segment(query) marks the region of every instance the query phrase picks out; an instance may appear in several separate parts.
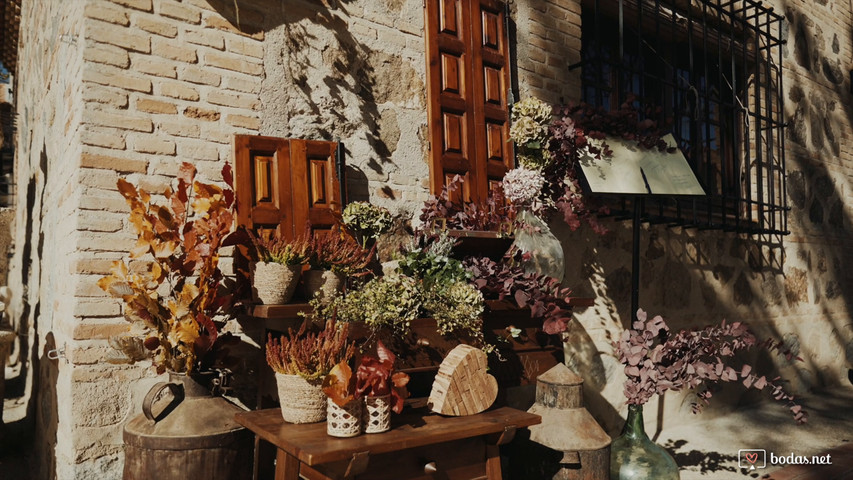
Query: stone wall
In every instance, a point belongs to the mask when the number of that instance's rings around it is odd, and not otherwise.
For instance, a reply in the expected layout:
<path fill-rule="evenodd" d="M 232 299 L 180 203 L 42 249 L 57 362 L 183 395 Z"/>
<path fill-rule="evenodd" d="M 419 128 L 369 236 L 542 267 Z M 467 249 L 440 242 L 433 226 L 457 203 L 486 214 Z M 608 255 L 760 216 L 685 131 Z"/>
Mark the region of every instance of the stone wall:
<path fill-rule="evenodd" d="M 220 181 L 220 167 L 232 158 L 230 142 L 235 132 L 340 141 L 346 146 L 349 198 L 376 202 L 410 218 L 427 194 L 425 67 L 422 0 L 253 1 L 243 0 L 47 0 L 24 3 L 17 89 L 19 124 L 17 231 L 9 283 L 17 286 L 13 318 L 31 341 L 24 354 L 39 377 L 38 427 L 44 478 L 120 478 L 122 460 L 121 425 L 137 413 L 142 396 L 156 380 L 147 368 L 105 365 L 109 337 L 126 328 L 117 300 L 105 297 L 95 283 L 133 245 L 124 202 L 114 186 L 119 175 L 154 191 L 170 183 L 182 161 L 193 161 L 206 181 Z M 643 230 L 641 305 L 652 314 L 664 314 L 676 327 L 728 320 L 747 320 L 762 333 L 781 336 L 806 360 L 793 364 L 775 361 L 797 391 L 840 382 L 845 378 L 844 359 L 853 360 L 853 325 L 849 316 L 850 254 L 844 248 L 849 231 L 850 86 L 841 59 L 850 58 L 851 11 L 835 2 L 790 1 L 786 5 L 789 22 L 785 77 L 786 114 L 790 119 L 788 162 L 791 235 L 783 238 L 757 238 L 656 227 Z M 579 313 L 573 327 L 569 363 L 584 375 L 600 421 L 613 428 L 623 407 L 621 370 L 609 342 L 630 319 L 630 225 L 612 222 L 608 236 L 554 225 L 567 253 L 567 281 L 581 295 L 596 296 L 596 305 Z M 580 0 L 512 1 L 515 72 L 521 98 L 532 94 L 554 103 L 579 98 L 579 70 L 566 72 L 580 57 Z M 681 418 L 686 409 L 679 399 L 666 405 L 666 422 Z M 43 357 L 51 348 L 64 348 L 66 358 L 52 363 Z"/>

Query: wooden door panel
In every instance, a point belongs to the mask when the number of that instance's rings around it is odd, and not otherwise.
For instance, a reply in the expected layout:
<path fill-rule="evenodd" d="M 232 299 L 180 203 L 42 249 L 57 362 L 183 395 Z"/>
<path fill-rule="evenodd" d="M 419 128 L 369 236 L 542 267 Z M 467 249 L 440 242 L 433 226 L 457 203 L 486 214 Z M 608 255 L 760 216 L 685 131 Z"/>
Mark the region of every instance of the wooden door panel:
<path fill-rule="evenodd" d="M 278 228 L 285 238 L 291 239 L 303 233 L 308 223 L 318 228 L 328 229 L 334 224 L 341 209 L 340 184 L 336 174 L 335 161 L 336 143 L 244 135 L 236 135 L 234 141 L 235 175 L 235 191 L 237 198 L 238 223 L 252 230 Z"/>

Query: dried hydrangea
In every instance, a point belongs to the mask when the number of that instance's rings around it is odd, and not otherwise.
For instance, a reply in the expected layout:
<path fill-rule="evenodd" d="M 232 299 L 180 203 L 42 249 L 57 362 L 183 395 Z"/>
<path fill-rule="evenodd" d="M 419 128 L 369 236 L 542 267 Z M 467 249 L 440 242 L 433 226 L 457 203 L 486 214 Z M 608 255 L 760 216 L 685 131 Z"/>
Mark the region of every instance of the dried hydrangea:
<path fill-rule="evenodd" d="M 521 166 L 506 173 L 502 182 L 502 186 L 505 197 L 514 204 L 519 205 L 529 205 L 539 197 L 545 182 L 545 178 L 539 170 L 531 169 Z"/>
<path fill-rule="evenodd" d="M 528 145 L 532 148 L 540 148 L 546 141 L 548 133 L 548 129 L 547 125 L 543 125 L 538 123 L 530 117 L 523 117 L 513 122 L 510 129 L 510 138 L 519 145 Z"/>
<path fill-rule="evenodd" d="M 484 309 L 484 299 L 481 293 L 475 286 L 463 281 L 458 281 L 443 289 L 435 289 L 428 293 L 424 304 L 425 308 L 437 322 L 439 332 L 443 335 L 455 332 L 465 331 L 476 335 L 482 331 L 482 322 L 481 315 Z"/>
<path fill-rule="evenodd" d="M 345 207 L 342 213 L 342 220 L 345 225 L 363 239 L 375 239 L 390 229 L 393 223 L 393 217 L 388 209 L 371 204 L 367 202 L 352 202 Z"/>
<path fill-rule="evenodd" d="M 411 321 L 418 317 L 423 300 L 416 280 L 410 277 L 402 275 L 386 275 L 367 282 L 361 289 L 353 290 L 345 297 L 337 303 L 338 318 L 347 322 L 362 322 L 373 328 L 389 327 L 396 332 L 403 334 L 409 331 Z"/>
<path fill-rule="evenodd" d="M 546 125 L 550 123 L 553 109 L 550 105 L 534 97 L 528 97 L 512 105 L 512 121 L 515 122 L 524 117 L 530 118 L 536 123 Z"/>

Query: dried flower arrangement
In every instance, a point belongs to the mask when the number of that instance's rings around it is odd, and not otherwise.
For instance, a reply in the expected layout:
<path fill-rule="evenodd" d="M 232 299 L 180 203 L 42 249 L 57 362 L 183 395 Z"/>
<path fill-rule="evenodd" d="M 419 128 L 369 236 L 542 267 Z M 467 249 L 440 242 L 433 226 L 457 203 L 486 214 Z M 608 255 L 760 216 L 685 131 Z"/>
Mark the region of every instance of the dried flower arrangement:
<path fill-rule="evenodd" d="M 392 410 L 396 413 L 401 413 L 404 405 L 404 401 L 409 395 L 406 386 L 410 380 L 408 374 L 394 370 L 395 355 L 379 341 L 376 346 L 376 357 L 369 355 L 363 355 L 356 371 L 355 397 L 377 397 L 391 394 Z"/>
<path fill-rule="evenodd" d="M 254 257 L 257 261 L 292 266 L 305 264 L 309 259 L 311 252 L 311 246 L 306 237 L 302 236 L 292 240 L 288 240 L 281 236 L 277 228 L 275 231 L 263 231 L 258 234 L 249 231 L 248 234 L 254 253 Z"/>
<path fill-rule="evenodd" d="M 269 334 L 266 346 L 266 361 L 276 373 L 298 375 L 309 380 L 320 379 L 329 373 L 337 363 L 349 361 L 355 353 L 355 345 L 348 342 L 348 336 L 349 326 L 345 323 L 339 325 L 333 317 L 325 322 L 324 329 L 317 332 L 309 330 L 310 319 L 304 322 L 298 331 L 294 332 L 292 328 L 278 339 Z"/>
<path fill-rule="evenodd" d="M 456 175 L 442 189 L 439 194 L 431 196 L 424 204 L 419 219 L 424 226 L 431 227 L 441 223 L 446 229 L 492 231 L 507 235 L 512 230 L 511 226 L 515 213 L 514 209 L 504 201 L 503 194 L 499 189 L 490 191 L 488 198 L 484 201 L 479 203 L 462 201 L 454 198 L 454 193 L 461 188 L 463 181 L 462 176 Z"/>
<path fill-rule="evenodd" d="M 118 189 L 130 207 L 130 223 L 138 238 L 137 243 L 129 255 L 132 262 L 114 261 L 110 275 L 100 279 L 98 285 L 110 295 L 124 299 L 124 315 L 132 324 L 130 333 L 111 340 L 112 344 L 121 349 L 123 356 L 114 356 L 109 361 L 131 363 L 152 357 L 159 374 L 167 370 L 189 373 L 222 360 L 225 350 L 218 348 L 229 341 L 229 336 L 218 334 L 231 312 L 233 295 L 225 295 L 220 287 L 224 279 L 218 265 L 220 247 L 226 245 L 234 223 L 234 193 L 230 166 L 226 164 L 221 173 L 227 188 L 195 181 L 196 168 L 188 163 L 183 163 L 179 170 L 174 189 L 168 187 L 162 194 L 165 204 L 154 204 L 150 193 L 122 179 L 118 179 Z"/>
<path fill-rule="evenodd" d="M 483 257 L 468 257 L 463 262 L 465 267 L 472 275 L 472 284 L 476 286 L 485 298 L 498 300 L 511 299 L 521 308 L 529 308 L 531 318 L 541 318 L 543 322 L 542 330 L 548 334 L 559 334 L 565 331 L 571 318 L 571 289 L 563 287 L 556 279 L 543 275 L 527 272 L 521 267 L 511 262 L 499 262 Z"/>
<path fill-rule="evenodd" d="M 620 360 L 625 366 L 626 381 L 624 391 L 629 404 L 643 405 L 654 395 L 661 394 L 668 390 L 695 389 L 711 382 L 740 381 L 747 388 L 764 389 L 769 388 L 774 399 L 786 402 L 796 421 L 801 424 L 807 421 L 807 414 L 795 400 L 794 396 L 786 393 L 778 383 L 779 378 L 769 379 L 765 376 L 758 376 L 751 365 L 745 364 L 738 370 L 726 364 L 739 352 L 755 348 L 763 348 L 769 351 L 778 350 L 780 346 L 769 341 L 759 342 L 743 323 L 738 322 L 715 325 L 693 330 L 682 330 L 672 334 L 660 315 L 649 320 L 646 313 L 641 308 L 637 313 L 637 319 L 615 344 L 616 352 Z M 693 403 L 693 409 L 696 413 L 709 402 L 712 392 L 706 388 L 698 393 L 700 401 Z M 790 352 L 782 352 L 790 359 Z"/>
<path fill-rule="evenodd" d="M 312 269 L 323 270 L 330 270 L 345 276 L 357 276 L 366 273 L 375 253 L 375 248 L 366 249 L 353 237 L 339 228 L 335 228 L 328 232 L 316 231 L 310 236 L 307 261 Z"/>
<path fill-rule="evenodd" d="M 374 205 L 367 202 L 351 202 L 343 210 L 341 219 L 343 223 L 360 241 L 362 248 L 367 248 L 367 245 L 376 241 L 380 235 L 388 231 L 393 226 L 393 217 L 389 211 L 385 208 Z"/>

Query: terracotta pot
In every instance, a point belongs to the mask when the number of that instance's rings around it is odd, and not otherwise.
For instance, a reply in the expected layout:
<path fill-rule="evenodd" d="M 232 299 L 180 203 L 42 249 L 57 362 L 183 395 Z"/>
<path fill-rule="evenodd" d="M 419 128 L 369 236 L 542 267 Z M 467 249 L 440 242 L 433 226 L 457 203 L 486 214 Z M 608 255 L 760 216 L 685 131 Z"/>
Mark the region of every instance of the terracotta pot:
<path fill-rule="evenodd" d="M 252 291 L 254 299 L 264 304 L 283 304 L 289 302 L 293 295 L 300 276 L 302 265 L 296 265 L 289 266 L 276 263 L 258 262 L 253 265 L 252 272 Z"/>
<path fill-rule="evenodd" d="M 298 375 L 275 373 L 283 419 L 290 423 L 314 423 L 326 420 L 327 398 L 322 389 L 322 384 L 321 380 L 310 381 Z"/>
<path fill-rule="evenodd" d="M 316 270 L 312 269 L 306 271 L 302 274 L 307 298 L 318 298 L 322 303 L 327 303 L 342 291 L 346 280 L 345 276 L 339 273 L 329 270 Z"/>

